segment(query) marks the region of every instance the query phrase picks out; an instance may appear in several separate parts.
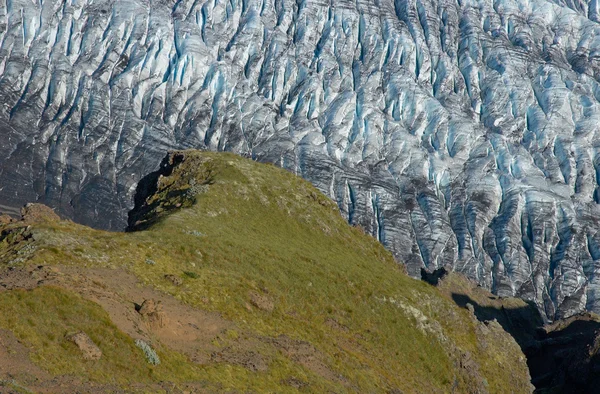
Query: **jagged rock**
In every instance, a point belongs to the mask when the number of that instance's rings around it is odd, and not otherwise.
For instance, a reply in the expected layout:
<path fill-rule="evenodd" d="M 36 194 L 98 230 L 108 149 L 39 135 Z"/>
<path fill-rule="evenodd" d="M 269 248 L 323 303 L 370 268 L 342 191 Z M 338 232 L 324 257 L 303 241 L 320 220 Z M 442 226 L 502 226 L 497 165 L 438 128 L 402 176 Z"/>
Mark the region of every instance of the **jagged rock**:
<path fill-rule="evenodd" d="M 421 270 L 421 280 L 422 280 L 432 285 L 437 286 L 440 280 L 447 276 L 452 270 L 448 267 L 442 267 L 437 269 L 430 273 L 422 267 Z"/>
<path fill-rule="evenodd" d="M 55 222 L 60 221 L 60 217 L 55 213 L 53 209 L 45 205 L 41 204 L 27 203 L 21 210 L 22 220 L 29 222 L 42 222 L 46 221 Z"/>
<path fill-rule="evenodd" d="M 69 337 L 69 340 L 76 344 L 80 350 L 85 360 L 99 360 L 102 356 L 102 352 L 99 347 L 95 344 L 87 334 L 83 332 L 79 332 L 74 334 Z"/>
<path fill-rule="evenodd" d="M 537 340 L 529 342 L 524 349 L 532 374 L 532 380 L 536 387 L 551 392 L 572 393 L 595 392 L 600 382 L 598 375 L 600 368 L 600 358 L 597 353 L 598 345 L 600 341 L 600 317 L 585 313 L 570 317 L 539 329 Z"/>
<path fill-rule="evenodd" d="M 164 327 L 164 313 L 162 309 L 162 305 L 160 302 L 156 302 L 152 299 L 148 299 L 141 304 L 137 310 L 140 315 L 144 317 L 151 326 L 155 326 L 159 328 Z"/>
<path fill-rule="evenodd" d="M 11 216 L 3 214 L 0 214 L 0 226 L 3 225 L 11 223 L 14 219 Z"/>

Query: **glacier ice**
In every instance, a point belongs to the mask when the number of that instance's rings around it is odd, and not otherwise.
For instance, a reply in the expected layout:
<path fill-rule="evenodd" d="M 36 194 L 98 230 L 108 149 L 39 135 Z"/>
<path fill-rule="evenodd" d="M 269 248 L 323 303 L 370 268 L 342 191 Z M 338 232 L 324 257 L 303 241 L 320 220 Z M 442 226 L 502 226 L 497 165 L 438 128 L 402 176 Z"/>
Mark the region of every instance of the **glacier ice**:
<path fill-rule="evenodd" d="M 413 275 L 449 264 L 500 295 L 516 295 L 534 301 L 549 320 L 586 309 L 600 312 L 600 23 L 597 1 L 527 0 L 8 0 L 0 4 L 0 204 L 13 207 L 28 201 L 42 201 L 79 222 L 109 229 L 123 228 L 137 180 L 157 167 L 166 150 L 188 148 L 234 151 L 260 161 L 273 162 L 305 177 L 334 199 L 349 222 L 362 226 L 385 244 Z"/>

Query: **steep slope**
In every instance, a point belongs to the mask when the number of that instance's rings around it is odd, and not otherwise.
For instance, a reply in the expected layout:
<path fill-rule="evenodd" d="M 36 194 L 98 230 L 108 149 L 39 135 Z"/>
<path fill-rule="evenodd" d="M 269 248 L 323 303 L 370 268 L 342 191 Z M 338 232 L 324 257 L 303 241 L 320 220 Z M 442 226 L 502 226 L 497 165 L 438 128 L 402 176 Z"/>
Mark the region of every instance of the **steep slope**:
<path fill-rule="evenodd" d="M 424 273 L 424 279 L 433 284 L 445 295 L 452 298 L 457 304 L 470 310 L 481 321 L 495 320 L 509 333 L 513 336 L 525 354 L 532 379 L 538 393 L 593 393 L 598 391 L 600 380 L 598 373 L 600 369 L 600 316 L 593 313 L 582 313 L 544 325 L 542 317 L 533 303 L 514 298 L 504 298 L 493 296 L 487 291 L 463 276 L 448 271 L 442 268 L 432 274 Z"/>
<path fill-rule="evenodd" d="M 333 1 L 293 0 L 117 0 L 47 1 L 12 0 L 0 5 L 0 205 L 17 207 L 28 201 L 44 202 L 75 221 L 101 228 L 123 229 L 137 180 L 152 170 L 167 149 L 192 147 L 233 151 L 261 161 L 273 162 L 300 174 L 334 199 L 349 222 L 361 225 L 385 244 L 415 277 L 422 266 L 432 270 L 449 263 L 497 294 L 532 299 L 550 320 L 586 309 L 600 312 L 597 294 L 600 264 L 598 158 L 600 28 L 596 1 L 502 0 L 495 1 L 397 0 Z"/>
<path fill-rule="evenodd" d="M 137 205 L 131 216 L 131 233 L 110 233 L 59 220 L 50 209 L 35 205 L 25 208 L 23 220 L 6 223 L 1 229 L 0 256 L 0 378 L 4 383 L 34 388 L 59 384 L 74 387 L 92 381 L 97 391 L 111 391 L 124 384 L 141 391 L 173 390 L 279 392 L 303 390 L 309 392 L 531 392 L 525 359 L 516 342 L 495 322 L 483 323 L 434 287 L 407 276 L 381 244 L 341 218 L 336 205 L 307 182 L 277 167 L 253 162 L 231 154 L 186 151 L 169 154 L 158 172 L 148 176 L 138 189 Z M 82 331 L 104 352 L 99 360 L 86 361 L 68 337 Z M 156 351 L 161 363 L 149 365 L 133 340 L 143 340 Z"/>

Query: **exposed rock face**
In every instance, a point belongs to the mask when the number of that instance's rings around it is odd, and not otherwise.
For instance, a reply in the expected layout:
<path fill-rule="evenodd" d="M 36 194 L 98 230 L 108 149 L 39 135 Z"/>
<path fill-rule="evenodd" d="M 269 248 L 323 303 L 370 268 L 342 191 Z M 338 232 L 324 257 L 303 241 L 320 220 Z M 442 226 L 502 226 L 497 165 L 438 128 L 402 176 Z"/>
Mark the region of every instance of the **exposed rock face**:
<path fill-rule="evenodd" d="M 517 299 L 495 297 L 474 283 L 455 273 L 448 273 L 442 268 L 422 279 L 430 283 L 433 276 L 439 279 L 436 284 L 441 291 L 451 296 L 458 305 L 467 308 L 472 314 L 472 318 L 483 323 L 477 326 L 480 332 L 480 346 L 503 340 L 501 336 L 493 337 L 493 333 L 510 333 L 521 348 L 527 360 L 532 382 L 540 393 L 588 393 L 597 392 L 600 381 L 598 374 L 600 370 L 600 316 L 588 312 L 575 315 L 565 319 L 561 319 L 549 325 L 543 325 L 542 318 L 538 310 L 532 303 Z M 502 346 L 509 350 L 511 343 L 504 342 Z"/>
<path fill-rule="evenodd" d="M 160 302 L 156 302 L 152 299 L 148 299 L 143 302 L 137 310 L 139 314 L 145 318 L 148 324 L 152 327 L 162 328 L 164 325 L 165 315 L 162 308 L 162 304 Z"/>
<path fill-rule="evenodd" d="M 23 221 L 30 222 L 35 222 L 46 221 L 55 222 L 60 220 L 60 217 L 55 213 L 53 209 L 45 205 L 41 204 L 27 203 L 21 210 L 21 217 Z"/>
<path fill-rule="evenodd" d="M 104 228 L 123 229 L 137 181 L 156 167 L 165 150 L 187 147 L 234 151 L 260 160 L 276 163 L 304 176 L 336 200 L 349 222 L 362 225 L 392 250 L 413 275 L 448 264 L 499 294 L 531 298 L 549 319 L 568 315 L 584 309 L 599 311 L 600 258 L 598 162 L 600 47 L 597 2 L 578 2 L 538 0 L 471 1 L 419 0 L 348 1 L 234 0 L 229 1 L 155 0 L 87 0 L 70 2 L 15 0 L 0 4 L 0 204 L 15 207 L 26 201 L 41 201 L 76 221 Z"/>
<path fill-rule="evenodd" d="M 534 383 L 539 389 L 546 389 L 551 392 L 570 393 L 596 392 L 600 383 L 600 378 L 597 374 L 600 370 L 600 358 L 598 353 L 600 349 L 600 316 L 583 313 L 563 320 L 539 330 L 539 340 L 524 348 Z"/>

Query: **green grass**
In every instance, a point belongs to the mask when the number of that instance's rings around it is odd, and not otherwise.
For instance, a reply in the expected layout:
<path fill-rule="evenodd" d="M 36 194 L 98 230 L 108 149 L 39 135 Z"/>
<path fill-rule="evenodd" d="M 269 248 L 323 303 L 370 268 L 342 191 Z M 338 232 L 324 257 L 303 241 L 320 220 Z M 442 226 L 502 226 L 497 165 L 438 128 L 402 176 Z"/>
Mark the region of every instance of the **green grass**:
<path fill-rule="evenodd" d="M 154 367 L 147 363 L 141 350 L 135 346 L 134 341 L 116 328 L 105 311 L 97 304 L 83 299 L 77 295 L 60 288 L 43 286 L 30 291 L 22 290 L 0 292 L 0 327 L 13 331 L 17 337 L 32 349 L 31 358 L 35 363 L 44 366 L 47 371 L 55 375 L 64 375 L 69 374 L 85 376 L 92 380 L 109 383 L 126 384 L 136 382 L 149 383 L 158 379 L 168 379 L 176 381 L 200 379 L 198 372 L 188 368 L 172 368 L 182 357 L 169 351 L 159 354 L 169 360 L 164 368 L 160 366 Z M 85 332 L 103 352 L 103 356 L 97 361 L 87 361 L 83 359 L 79 350 L 67 337 L 80 331 Z"/>
<path fill-rule="evenodd" d="M 498 370 L 489 360 L 515 365 L 519 354 L 510 354 L 498 344 L 481 345 L 473 322 L 468 313 L 431 286 L 406 276 L 392 257 L 375 239 L 348 225 L 340 215 L 336 205 L 307 182 L 273 166 L 258 164 L 230 154 L 187 153 L 186 158 L 163 183 L 150 203 L 155 207 L 143 217 L 154 223 L 148 230 L 124 234 L 101 232 L 66 222 L 38 225 L 33 231 L 39 234 L 36 253 L 29 258 L 32 264 L 71 264 L 79 266 L 125 267 L 147 284 L 171 294 L 189 305 L 218 312 L 257 337 L 275 337 L 282 335 L 309 342 L 320 351 L 327 366 L 344 380 L 336 381 L 316 374 L 271 348 L 262 349 L 273 360 L 266 372 L 254 373 L 240 367 L 217 365 L 199 370 L 193 366 L 184 375 L 226 385 L 228 389 L 267 391 L 289 390 L 280 382 L 287 377 L 300 375 L 311 384 L 311 390 L 378 392 L 398 388 L 406 392 L 449 392 L 458 385 L 458 391 L 465 391 L 473 384 L 471 375 L 457 367 L 456 349 L 470 354 L 481 366 L 481 371 L 493 392 L 517 392 L 526 372 L 508 368 Z M 271 312 L 248 306 L 252 292 L 268 297 L 276 305 Z M 155 379 L 154 371 L 169 365 L 161 356 L 161 365 L 132 372 L 131 379 Z M 189 197 L 190 179 L 206 179 L 210 176 L 209 189 Z M 59 345 L 54 345 L 36 362 L 47 367 L 62 350 Z M 112 332 L 109 337 L 124 342 L 123 351 L 131 350 L 131 357 L 141 358 L 131 341 Z M 183 277 L 184 283 L 179 287 L 164 279 L 165 273 Z M 102 314 L 90 317 L 89 324 L 101 318 L 105 327 L 112 327 Z M 75 362 L 72 373 L 89 373 Z M 94 372 L 99 380 L 113 367 Z M 22 322 L 15 330 L 26 330 L 27 324 Z M 332 328 L 331 321 L 344 328 Z M 236 340 L 229 336 L 223 343 Z M 146 264 L 148 258 L 156 264 Z"/>

